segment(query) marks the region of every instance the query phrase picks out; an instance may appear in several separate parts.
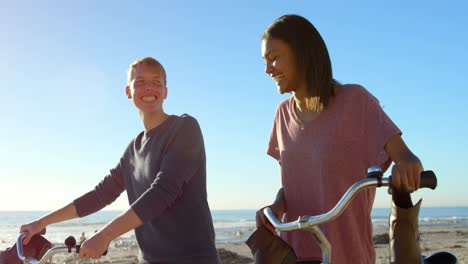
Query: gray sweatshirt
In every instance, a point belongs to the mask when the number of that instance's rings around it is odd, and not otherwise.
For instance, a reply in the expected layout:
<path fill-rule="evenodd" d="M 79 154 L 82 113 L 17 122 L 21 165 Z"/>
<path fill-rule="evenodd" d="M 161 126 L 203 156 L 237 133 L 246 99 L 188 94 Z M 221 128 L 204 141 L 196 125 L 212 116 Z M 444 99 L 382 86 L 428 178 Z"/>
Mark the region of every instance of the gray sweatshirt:
<path fill-rule="evenodd" d="M 86 216 L 103 208 L 114 201 L 126 189 L 130 206 L 144 223 L 134 231 L 143 263 L 219 263 L 215 242 L 214 228 L 207 200 L 206 181 L 206 158 L 203 137 L 196 119 L 186 114 L 180 116 L 171 116 L 160 125 L 154 129 L 141 133 L 130 143 L 116 167 L 92 190 L 74 201 L 79 217 Z"/>

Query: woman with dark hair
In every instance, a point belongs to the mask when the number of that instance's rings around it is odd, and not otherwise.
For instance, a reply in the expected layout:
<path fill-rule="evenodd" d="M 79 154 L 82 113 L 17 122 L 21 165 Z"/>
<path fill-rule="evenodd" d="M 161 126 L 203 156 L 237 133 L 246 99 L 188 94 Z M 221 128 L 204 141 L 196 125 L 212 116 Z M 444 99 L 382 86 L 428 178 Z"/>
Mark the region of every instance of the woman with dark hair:
<path fill-rule="evenodd" d="M 273 79 L 280 93 L 292 93 L 292 96 L 281 102 L 278 106 L 267 151 L 267 153 L 280 163 L 282 185 L 273 204 L 269 206 L 277 217 L 286 221 L 293 221 L 303 215 L 317 215 L 329 211 L 352 184 L 366 176 L 367 168 L 377 164 L 385 171 L 393 161 L 392 171 L 394 200 L 400 207 L 413 209 L 409 193 L 418 189 L 421 173 L 423 169 L 421 162 L 410 150 L 401 138 L 401 132 L 381 108 L 377 99 L 361 86 L 354 84 L 341 84 L 333 78 L 331 63 L 326 46 L 320 34 L 308 20 L 298 15 L 285 15 L 273 22 L 264 32 L 262 38 L 262 56 L 266 65 L 266 73 Z M 342 215 L 335 220 L 320 226 L 333 247 L 332 263 L 339 264 L 355 263 L 364 264 L 375 263 L 375 253 L 372 241 L 372 224 L 370 215 L 375 195 L 375 189 L 369 189 L 359 193 Z M 292 247 L 301 263 L 320 263 L 321 251 L 308 232 L 292 231 L 281 233 L 281 237 Z M 275 233 L 273 228 L 260 209 L 257 213 L 257 227 L 263 226 Z M 413 236 L 413 244 L 417 239 Z"/>

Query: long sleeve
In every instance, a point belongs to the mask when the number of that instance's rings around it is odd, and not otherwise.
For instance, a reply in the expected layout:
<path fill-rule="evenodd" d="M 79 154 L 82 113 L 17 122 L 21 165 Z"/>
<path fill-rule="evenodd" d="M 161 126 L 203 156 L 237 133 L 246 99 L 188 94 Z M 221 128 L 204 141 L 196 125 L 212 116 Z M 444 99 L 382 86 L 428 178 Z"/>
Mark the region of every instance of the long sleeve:
<path fill-rule="evenodd" d="M 78 198 L 73 201 L 77 211 L 77 214 L 81 217 L 83 217 L 98 211 L 115 201 L 125 189 L 125 185 L 122 174 L 121 162 L 120 161 L 114 169 L 110 170 L 110 174 L 105 177 L 95 188 L 82 196 Z"/>

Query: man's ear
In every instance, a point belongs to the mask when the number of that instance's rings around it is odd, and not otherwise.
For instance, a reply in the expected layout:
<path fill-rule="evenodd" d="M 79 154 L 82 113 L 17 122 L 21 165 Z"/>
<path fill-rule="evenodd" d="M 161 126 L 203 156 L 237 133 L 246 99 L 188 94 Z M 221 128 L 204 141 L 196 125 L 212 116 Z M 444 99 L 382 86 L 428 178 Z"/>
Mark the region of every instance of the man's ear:
<path fill-rule="evenodd" d="M 132 98 L 130 87 L 127 85 L 125 89 L 126 94 L 129 100 L 130 99 Z"/>
<path fill-rule="evenodd" d="M 166 85 L 165 90 L 164 100 L 165 98 L 166 100 L 168 93 L 168 88 Z"/>

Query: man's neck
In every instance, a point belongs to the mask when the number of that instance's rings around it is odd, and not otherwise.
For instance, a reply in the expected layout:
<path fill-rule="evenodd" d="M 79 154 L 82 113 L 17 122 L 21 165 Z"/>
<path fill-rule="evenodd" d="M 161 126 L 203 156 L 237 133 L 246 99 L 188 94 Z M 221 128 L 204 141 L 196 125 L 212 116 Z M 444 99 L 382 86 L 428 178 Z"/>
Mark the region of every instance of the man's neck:
<path fill-rule="evenodd" d="M 143 122 L 145 129 L 145 131 L 148 131 L 162 124 L 169 116 L 169 115 L 162 111 L 158 112 L 150 113 L 140 113 L 140 116 Z"/>

